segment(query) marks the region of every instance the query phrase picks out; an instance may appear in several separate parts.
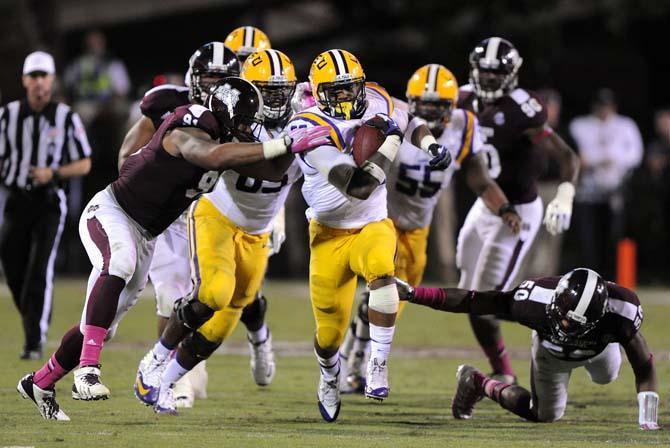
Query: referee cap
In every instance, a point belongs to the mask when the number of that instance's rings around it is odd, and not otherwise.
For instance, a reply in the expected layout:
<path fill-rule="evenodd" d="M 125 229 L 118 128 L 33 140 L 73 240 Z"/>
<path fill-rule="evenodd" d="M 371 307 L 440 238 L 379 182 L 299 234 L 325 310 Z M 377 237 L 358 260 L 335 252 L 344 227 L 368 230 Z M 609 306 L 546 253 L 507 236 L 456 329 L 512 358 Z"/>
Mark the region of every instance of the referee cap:
<path fill-rule="evenodd" d="M 24 62 L 23 71 L 23 75 L 27 75 L 34 72 L 44 72 L 48 74 L 55 74 L 55 65 L 53 57 L 48 53 L 41 51 L 36 51 L 27 56 Z"/>

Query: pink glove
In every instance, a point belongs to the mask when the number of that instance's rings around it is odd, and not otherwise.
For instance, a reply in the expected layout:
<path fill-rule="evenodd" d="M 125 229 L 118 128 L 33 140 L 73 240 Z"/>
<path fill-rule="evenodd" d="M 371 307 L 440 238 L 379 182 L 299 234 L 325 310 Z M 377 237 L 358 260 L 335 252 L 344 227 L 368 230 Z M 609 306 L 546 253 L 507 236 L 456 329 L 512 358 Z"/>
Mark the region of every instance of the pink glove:
<path fill-rule="evenodd" d="M 292 130 L 288 134 L 288 138 L 290 138 L 288 145 L 292 153 L 299 153 L 311 150 L 320 146 L 331 144 L 330 135 L 331 128 L 328 126 L 316 126 L 309 128 L 300 128 Z"/>
<path fill-rule="evenodd" d="M 296 90 L 291 100 L 291 105 L 294 112 L 298 113 L 302 111 L 315 105 L 316 103 L 315 99 L 312 94 L 310 82 L 303 82 L 296 85 Z"/>

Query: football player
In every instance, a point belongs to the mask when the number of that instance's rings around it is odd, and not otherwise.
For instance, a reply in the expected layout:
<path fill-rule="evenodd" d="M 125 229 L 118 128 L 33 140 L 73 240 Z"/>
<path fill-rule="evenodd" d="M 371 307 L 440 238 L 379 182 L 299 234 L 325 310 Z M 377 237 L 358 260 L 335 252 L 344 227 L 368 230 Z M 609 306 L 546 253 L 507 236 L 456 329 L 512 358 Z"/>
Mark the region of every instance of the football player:
<path fill-rule="evenodd" d="M 479 153 L 481 147 L 477 119 L 472 112 L 456 108 L 458 93 L 458 84 L 456 78 L 446 67 L 436 64 L 429 64 L 417 69 L 408 81 L 406 95 L 410 114 L 425 120 L 437 142 L 449 150 L 453 163 L 446 169 L 435 169 L 430 163 L 430 156 L 416 149 L 408 139 L 402 143 L 387 182 L 388 212 L 396 229 L 398 244 L 395 265 L 395 276 L 413 285 L 420 285 L 426 265 L 426 250 L 430 223 L 440 192 L 447 188 L 455 171 L 463 168 L 470 187 L 492 213 L 498 215 L 514 234 L 519 234 L 520 218 L 496 183 L 489 176 L 485 163 Z M 366 294 L 351 325 L 341 351 L 348 375 L 346 384 L 342 384 L 343 392 L 363 391 L 362 365 L 369 342 L 369 332 L 367 318 L 368 299 Z M 405 304 L 401 301 L 399 309 L 399 315 Z"/>
<path fill-rule="evenodd" d="M 393 336 L 398 299 L 393 277 L 396 236 L 392 222 L 387 218 L 386 177 L 404 135 L 410 137 L 417 147 L 434 154 L 432 165 L 445 168 L 451 161 L 448 151 L 437 143 L 426 126 L 409 119 L 407 113 L 395 109 L 393 101 L 384 89 L 374 83 L 367 83 L 362 66 L 356 57 L 348 51 L 333 49 L 319 54 L 312 63 L 309 78 L 316 105 L 296 114 L 289 123 L 289 129 L 301 129 L 325 124 L 330 130 L 330 140 L 308 156 L 298 158 L 305 179 L 302 190 L 309 207 L 307 214 L 310 221 L 310 294 L 316 325 L 314 345 L 321 372 L 318 390 L 318 407 L 323 418 L 329 422 L 336 421 L 341 403 L 338 384 L 340 372 L 339 347 L 347 329 L 358 276 L 364 277 L 370 290 L 369 309 L 370 332 L 372 340 L 370 361 L 367 368 L 366 397 L 382 400 L 389 394 L 387 361 Z M 366 122 L 378 127 L 386 137 L 378 151 L 359 167 L 355 164 L 351 152 L 351 143 L 356 129 Z"/>
<path fill-rule="evenodd" d="M 199 105 L 180 106 L 164 120 L 148 144 L 124 162 L 118 179 L 94 196 L 81 216 L 79 229 L 81 238 L 93 266 L 88 285 L 87 296 L 80 323 L 67 331 L 59 347 L 42 368 L 21 378 L 16 388 L 24 398 L 33 400 L 44 419 L 69 420 L 55 399 L 55 383 L 78 365 L 74 375 L 72 397 L 80 401 L 107 399 L 111 392 L 100 380 L 100 356 L 104 342 L 112 336 L 120 320 L 136 301 L 139 293 L 146 286 L 155 240 L 194 200 L 214 187 L 221 171 L 251 163 L 259 173 L 259 161 L 278 158 L 288 153 L 305 151 L 322 144 L 323 128 L 281 135 L 277 138 L 263 143 L 243 143 L 251 132 L 260 128 L 259 119 L 262 101 L 256 87 L 239 78 L 227 78 L 223 84 L 215 87 L 206 102 L 206 107 Z M 191 301 L 182 300 L 174 313 L 179 315 L 183 325 L 196 328 L 210 317 L 213 311 L 199 307 Z M 274 163 L 267 161 L 264 172 L 272 174 Z"/>
<path fill-rule="evenodd" d="M 237 55 L 242 63 L 253 53 L 271 48 L 271 43 L 268 37 L 263 31 L 256 27 L 250 26 L 243 26 L 237 28 L 230 32 L 224 41 L 224 44 L 233 50 Z"/>
<path fill-rule="evenodd" d="M 157 413 L 176 413 L 174 394 L 170 387 L 201 361 L 208 358 L 232 332 L 240 319 L 243 308 L 253 301 L 264 277 L 269 249 L 268 243 L 272 222 L 285 201 L 291 185 L 300 178 L 301 172 L 292 155 L 287 155 L 277 160 L 282 162 L 273 174 L 278 177 L 275 183 L 251 176 L 253 169 L 243 175 L 233 170 L 223 173 L 213 192 L 205 195 L 194 204 L 189 213 L 189 238 L 191 245 L 192 282 L 195 288 L 188 300 L 196 300 L 214 310 L 212 317 L 195 331 L 187 335 L 179 320 L 171 320 L 160 339 L 140 363 L 136 385 L 136 395 L 143 403 L 153 405 Z M 243 78 L 257 86 L 262 96 L 262 119 L 265 126 L 258 137 L 262 141 L 270 140 L 281 132 L 291 112 L 289 103 L 297 82 L 292 61 L 282 52 L 270 49 L 251 54 L 245 63 L 242 72 Z M 271 350 L 271 335 L 265 326 L 263 336 L 260 331 L 252 332 L 249 341 L 253 353 L 257 351 L 259 356 L 252 356 L 252 363 L 265 363 L 262 375 L 254 379 L 259 385 L 268 385 L 275 371 Z M 183 340 L 174 358 L 170 360 L 165 355 L 175 348 Z"/>
<path fill-rule="evenodd" d="M 546 123 L 547 117 L 545 109 L 534 94 L 517 86 L 522 59 L 514 46 L 506 40 L 493 36 L 479 43 L 470 54 L 470 84 L 461 89 L 460 107 L 473 111 L 478 117 L 491 176 L 495 178 L 514 209 L 522 219 L 521 231 L 515 235 L 496 213 L 488 209 L 481 198 L 473 204 L 458 235 L 456 262 L 460 270 L 459 288 L 485 290 L 493 289 L 502 290 L 508 289 L 532 243 L 542 222 L 542 202 L 537 192 L 537 181 L 547 155 L 555 158 L 560 165 L 561 182 L 555 198 L 547 207 L 544 222 L 549 232 L 555 234 L 565 231 L 569 226 L 578 171 L 579 159 L 571 148 Z M 510 383 L 515 380 L 498 322 L 494 317 L 473 315 L 470 319 L 475 336 L 489 360 L 494 373 Z"/>
<path fill-rule="evenodd" d="M 399 281 L 398 288 L 401 299 L 443 311 L 481 315 L 495 315 L 503 319 L 514 321 L 532 329 L 531 366 L 531 390 L 499 381 L 468 365 L 460 365 L 457 372 L 457 387 L 452 403 L 452 413 L 456 419 L 471 419 L 476 402 L 485 397 L 491 398 L 504 408 L 529 421 L 552 422 L 560 419 L 565 412 L 569 379 L 574 368 L 584 367 L 595 384 L 609 384 L 617 378 L 621 365 L 620 346 L 624 349 L 634 372 L 639 406 L 639 424 L 641 429 L 650 430 L 660 429 L 657 421 L 659 398 L 653 357 L 640 331 L 643 315 L 639 299 L 633 291 L 611 282 L 604 281 L 597 273 L 589 269 L 579 268 L 569 272 L 562 277 L 548 277 L 524 281 L 509 291 L 477 291 L 452 288 L 448 289 L 413 287 Z"/>
<path fill-rule="evenodd" d="M 119 153 L 119 171 L 129 156 L 147 144 L 166 116 L 180 106 L 188 104 L 203 104 L 211 87 L 226 77 L 240 75 L 240 65 L 235 53 L 220 42 L 210 42 L 197 49 L 189 59 L 190 88 L 167 84 L 153 88 L 145 94 L 140 104 L 142 116 L 127 133 Z M 153 259 L 149 271 L 149 277 L 155 288 L 158 323 L 158 337 L 162 333 L 176 301 L 191 291 L 190 268 L 188 253 L 188 238 L 186 228 L 186 213 L 182 213 L 156 240 Z M 204 363 L 175 386 L 175 395 L 178 407 L 192 407 L 195 398 L 206 398 L 207 374 Z"/>

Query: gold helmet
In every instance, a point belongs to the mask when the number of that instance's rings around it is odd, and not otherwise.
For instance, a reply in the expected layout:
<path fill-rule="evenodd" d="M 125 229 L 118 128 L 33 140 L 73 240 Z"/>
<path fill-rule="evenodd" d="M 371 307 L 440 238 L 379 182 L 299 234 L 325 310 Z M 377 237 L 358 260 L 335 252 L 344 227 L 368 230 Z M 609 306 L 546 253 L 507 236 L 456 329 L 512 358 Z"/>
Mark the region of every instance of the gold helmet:
<path fill-rule="evenodd" d="M 251 54 L 257 51 L 271 48 L 270 40 L 264 32 L 257 28 L 252 26 L 243 26 L 236 29 L 229 33 L 224 42 L 224 44 L 233 50 L 237 54 L 241 61 L 243 61 Z"/>
<path fill-rule="evenodd" d="M 437 64 L 429 64 L 417 69 L 408 81 L 406 95 L 409 106 L 410 113 L 426 120 L 431 130 L 441 130 L 449 120 L 458 98 L 458 83 L 453 74 L 444 66 Z"/>
<path fill-rule="evenodd" d="M 289 119 L 291 112 L 290 102 L 296 87 L 297 80 L 293 63 L 283 52 L 271 49 L 254 52 L 247 58 L 242 68 L 241 77 L 246 80 L 252 82 L 261 92 L 263 99 L 263 111 L 266 127 L 271 129 L 283 127 Z"/>
<path fill-rule="evenodd" d="M 364 113 L 367 107 L 365 88 L 365 76 L 362 66 L 356 57 L 348 51 L 333 48 L 318 55 L 313 62 L 310 69 L 309 78 L 312 87 L 312 91 L 318 106 L 323 112 L 332 117 L 344 119 L 360 118 Z"/>

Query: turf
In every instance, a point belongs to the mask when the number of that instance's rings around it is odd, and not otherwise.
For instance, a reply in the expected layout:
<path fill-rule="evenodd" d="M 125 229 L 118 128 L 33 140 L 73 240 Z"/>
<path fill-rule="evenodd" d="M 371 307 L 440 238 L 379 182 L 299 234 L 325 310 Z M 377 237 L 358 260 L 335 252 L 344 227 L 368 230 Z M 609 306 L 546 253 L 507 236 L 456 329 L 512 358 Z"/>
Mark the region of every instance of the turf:
<path fill-rule="evenodd" d="M 17 360 L 22 341 L 19 317 L 5 288 L 0 291 L 0 362 L 0 446 L 71 447 L 171 447 L 188 446 L 245 447 L 288 447 L 305 446 L 334 447 L 443 447 L 447 446 L 500 447 L 670 446 L 670 432 L 645 433 L 637 429 L 637 408 L 632 371 L 625 360 L 619 380 L 609 386 L 592 385 L 584 371 L 575 371 L 570 387 L 570 397 L 564 420 L 553 424 L 529 424 L 506 412 L 489 400 L 480 402 L 472 421 L 455 421 L 450 417 L 449 404 L 453 391 L 456 366 L 466 360 L 486 369 L 486 362 L 478 353 L 465 318 L 410 306 L 399 325 L 391 363 L 391 398 L 381 405 L 358 396 L 345 396 L 339 420 L 333 424 L 323 423 L 316 407 L 317 368 L 309 347 L 314 324 L 304 284 L 274 283 L 265 286 L 271 303 L 268 317 L 278 353 L 278 372 L 271 387 L 258 388 L 251 379 L 242 328 L 238 329 L 225 350 L 208 361 L 210 397 L 176 417 L 158 416 L 135 400 L 131 388 L 137 363 L 155 336 L 154 304 L 150 297 L 143 298 L 124 320 L 116 337 L 103 351 L 103 379 L 112 391 L 112 398 L 104 402 L 76 402 L 70 399 L 71 375 L 58 384 L 59 403 L 73 420 L 68 423 L 42 421 L 32 403 L 21 399 L 15 391 L 16 382 L 26 372 L 39 368 L 42 363 Z M 668 393 L 665 380 L 670 374 L 666 325 L 670 317 L 670 300 L 664 290 L 643 290 L 640 294 L 645 304 L 644 332 L 656 356 L 662 399 L 661 422 L 665 421 Z M 53 322 L 47 351 L 52 352 L 65 329 L 79 319 L 85 284 L 81 280 L 58 280 Z M 529 331 L 514 325 L 503 328 L 522 384 L 528 385 L 528 363 Z"/>

